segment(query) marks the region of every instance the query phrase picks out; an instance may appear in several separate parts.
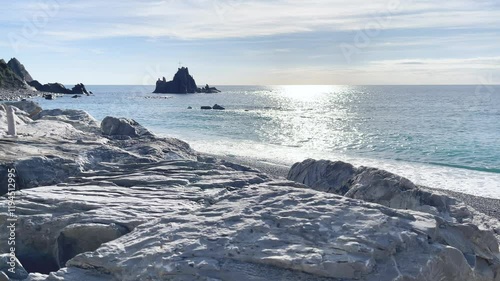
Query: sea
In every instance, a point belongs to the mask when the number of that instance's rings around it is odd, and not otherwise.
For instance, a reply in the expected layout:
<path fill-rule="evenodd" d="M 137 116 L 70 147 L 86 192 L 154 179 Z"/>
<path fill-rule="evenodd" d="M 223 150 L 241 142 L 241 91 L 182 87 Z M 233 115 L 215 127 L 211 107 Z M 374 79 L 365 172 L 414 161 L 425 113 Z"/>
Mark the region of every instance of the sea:
<path fill-rule="evenodd" d="M 98 120 L 102 120 L 105 116 L 125 117 L 134 119 L 158 135 L 179 138 L 187 142 L 197 151 L 229 157 L 243 157 L 273 165 L 289 165 L 307 158 L 347 161 L 357 166 L 370 166 L 384 169 L 408 178 L 418 184 L 434 188 L 446 189 L 480 196 L 500 199 L 500 86 L 481 85 L 461 86 L 347 86 L 335 85 L 243 86 L 215 86 L 223 92 L 215 94 L 153 94 L 154 86 L 101 86 L 86 86 L 95 95 L 72 99 L 71 95 L 60 97 L 54 100 L 36 99 L 44 109 L 60 108 L 85 110 Z M 226 110 L 200 110 L 201 106 L 222 105 Z"/>

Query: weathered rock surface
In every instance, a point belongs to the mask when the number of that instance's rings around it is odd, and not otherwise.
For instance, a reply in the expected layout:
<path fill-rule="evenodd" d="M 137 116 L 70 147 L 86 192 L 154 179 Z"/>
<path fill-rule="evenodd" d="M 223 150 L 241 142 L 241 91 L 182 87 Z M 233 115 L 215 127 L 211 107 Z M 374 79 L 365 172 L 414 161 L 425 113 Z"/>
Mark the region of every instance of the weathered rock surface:
<path fill-rule="evenodd" d="M 197 86 L 195 81 L 193 77 L 189 73 L 188 67 L 181 67 L 174 76 L 172 80 L 167 82 L 165 78 L 161 79 L 158 79 L 154 93 L 163 93 L 182 94 L 193 93 L 197 92 Z"/>
<path fill-rule="evenodd" d="M 35 115 L 31 116 L 33 120 L 51 120 L 58 121 L 70 124 L 76 129 L 86 132 L 97 133 L 100 131 L 100 126 L 96 119 L 94 118 L 86 112 L 81 110 L 68 110 L 54 109 L 52 110 L 46 110 L 40 111 Z"/>
<path fill-rule="evenodd" d="M 104 135 L 109 136 L 127 136 L 132 138 L 144 136 L 154 136 L 151 132 L 139 124 L 139 123 L 132 119 L 111 117 L 112 116 L 108 116 L 103 119 L 101 126 L 101 130 Z"/>
<path fill-rule="evenodd" d="M 2 166 L 20 156 L 27 159 L 49 154 L 72 162 L 80 170 L 78 174 L 64 176 L 58 185 L 50 184 L 15 192 L 17 223 L 16 250 L 20 262 L 31 273 L 27 280 L 88 280 L 92 281 L 119 280 L 230 281 L 282 280 L 299 281 L 313 280 L 418 281 L 438 280 L 449 281 L 498 281 L 500 277 L 499 245 L 492 229 L 474 223 L 475 211 L 466 209 L 471 215 L 460 216 L 452 211 L 460 203 L 431 199 L 424 197 L 402 204 L 413 186 L 394 175 L 366 168 L 356 168 L 344 163 L 325 163 L 313 169 L 311 160 L 306 166 L 320 175 L 310 174 L 296 164 L 291 174 L 309 184 L 319 183 L 318 191 L 293 181 L 273 179 L 253 169 L 208 157 L 199 157 L 182 141 L 149 136 L 118 140 L 109 140 L 87 130 L 80 130 L 60 120 L 46 120 L 41 119 L 20 125 L 22 142 L 6 145 L 0 141 L 0 148 L 8 152 L 0 157 Z M 58 129 L 50 137 L 39 137 L 32 129 L 42 125 L 48 125 L 69 130 L 69 135 Z M 376 201 L 397 208 L 332 194 L 333 190 Z M 8 215 L 0 212 L 0 229 L 6 227 Z M 391 199 L 393 195 L 382 192 L 384 186 L 403 199 Z M 8 199 L 4 197 L 0 199 L 0 208 L 7 209 Z M 6 245 L 0 243 L 0 252 L 7 252 Z M 6 232 L 1 231 L 0 240 L 6 241 Z M 366 192 L 373 184 L 375 193 Z M 398 194 L 397 184 L 404 186 Z M 500 223 L 491 219 L 491 225 Z"/>
<path fill-rule="evenodd" d="M 206 86 L 202 88 L 198 88 L 197 91 L 199 93 L 207 93 L 209 94 L 222 92 L 215 87 L 210 87 L 207 83 Z"/>
<path fill-rule="evenodd" d="M 21 189 L 60 183 L 68 180 L 68 177 L 76 176 L 81 172 L 86 170 L 99 169 L 107 162 L 118 163 L 148 163 L 168 159 L 195 159 L 196 155 L 186 143 L 175 139 L 158 138 L 141 129 L 140 125 L 136 128 L 138 137 L 134 139 L 120 140 L 110 140 L 102 136 L 96 120 L 86 112 L 78 110 L 43 110 L 37 105 L 30 101 L 10 103 L 15 109 L 15 120 L 19 138 L 15 140 L 0 140 L 0 194 L 5 194 L 7 186 L 7 170 L 14 167 L 18 174 L 17 187 Z M 7 130 L 6 113 L 0 105 L 0 136 Z M 18 109 L 22 108 L 37 114 L 30 118 L 31 114 Z M 147 137 L 147 141 L 143 141 L 141 136 Z"/>

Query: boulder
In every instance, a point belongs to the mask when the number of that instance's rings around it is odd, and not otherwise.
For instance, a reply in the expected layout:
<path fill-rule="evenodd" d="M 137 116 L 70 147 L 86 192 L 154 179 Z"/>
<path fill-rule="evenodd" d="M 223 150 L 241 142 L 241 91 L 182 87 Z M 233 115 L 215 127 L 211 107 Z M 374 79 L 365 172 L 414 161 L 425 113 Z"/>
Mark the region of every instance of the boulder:
<path fill-rule="evenodd" d="M 155 136 L 150 131 L 145 128 L 133 119 L 119 118 L 112 117 L 110 116 L 106 116 L 101 123 L 101 131 L 103 135 L 108 136 L 128 136 L 132 138 L 147 136 Z"/>
<path fill-rule="evenodd" d="M 181 67 L 174 76 L 172 81 L 166 81 L 165 77 L 162 79 L 158 79 L 154 93 L 165 93 L 180 94 L 195 93 L 197 90 L 197 86 L 195 81 L 193 77 L 189 73 L 188 67 Z"/>
<path fill-rule="evenodd" d="M 308 159 L 302 162 L 295 163 L 290 170 L 288 174 L 287 179 L 304 184 L 317 190 L 325 192 L 343 195 L 349 190 L 349 182 L 353 177 L 358 170 L 353 165 L 339 161 L 334 162 L 326 160 L 318 160 Z"/>
<path fill-rule="evenodd" d="M 210 106 L 201 106 L 201 109 L 204 110 L 210 110 L 213 108 Z"/>
<path fill-rule="evenodd" d="M 20 61 L 15 58 L 13 58 L 7 63 L 9 67 L 16 75 L 22 79 L 27 82 L 30 82 L 34 80 L 29 73 L 25 68 L 24 65 L 19 62 Z"/>
<path fill-rule="evenodd" d="M 432 192 L 421 189 L 407 179 L 384 170 L 374 168 L 362 167 L 356 168 L 350 164 L 339 161 L 318 160 L 308 159 L 302 162 L 295 163 L 290 170 L 288 174 L 287 179 L 304 184 L 314 189 L 325 192 L 332 193 L 379 204 L 389 207 L 399 209 L 408 209 L 425 212 L 441 216 L 452 221 L 457 221 L 472 220 L 473 218 L 470 211 L 466 209 L 464 204 L 459 202 L 455 199 L 437 192 Z"/>
<path fill-rule="evenodd" d="M 69 109 L 65 110 L 57 109 L 50 110 L 43 110 L 38 113 L 31 118 L 34 120 L 51 120 L 58 121 L 72 125 L 76 129 L 85 132 L 97 133 L 100 132 L 100 129 L 98 121 L 85 111 L 81 110 L 73 110 Z"/>
<path fill-rule="evenodd" d="M 225 108 L 217 104 L 215 104 L 212 108 L 212 109 L 217 110 L 225 110 Z"/>
<path fill-rule="evenodd" d="M 81 96 L 77 95 L 73 95 L 75 96 L 72 96 L 72 98 L 79 98 Z"/>

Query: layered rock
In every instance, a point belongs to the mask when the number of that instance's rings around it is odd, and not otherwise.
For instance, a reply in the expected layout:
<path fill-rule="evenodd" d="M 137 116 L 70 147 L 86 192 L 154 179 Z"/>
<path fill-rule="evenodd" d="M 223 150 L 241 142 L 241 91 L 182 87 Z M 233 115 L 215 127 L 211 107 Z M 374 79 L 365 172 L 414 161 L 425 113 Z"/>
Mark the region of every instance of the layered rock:
<path fill-rule="evenodd" d="M 116 280 L 172 280 L 176 281 L 201 280 L 209 281 L 304 280 L 426 281 L 430 280 L 479 281 L 498 281 L 500 277 L 499 245 L 492 228 L 473 224 L 478 214 L 464 206 L 464 217 L 455 212 L 460 203 L 449 198 L 427 197 L 412 190 L 413 186 L 395 175 L 367 168 L 356 168 L 344 163 L 310 161 L 294 165 L 290 177 L 316 187 L 312 188 L 292 181 L 273 179 L 251 168 L 198 155 L 182 141 L 138 134 L 124 140 L 105 137 L 100 133 L 82 129 L 86 121 L 76 124 L 63 121 L 69 117 L 58 118 L 56 111 L 33 122 L 24 112 L 19 129 L 21 142 L 7 144 L 0 142 L 0 170 L 21 158 L 28 162 L 42 155 L 51 155 L 69 161 L 59 167 L 73 165 L 80 170 L 77 174 L 61 174 L 59 184 L 38 182 L 39 186 L 14 193 L 17 219 L 16 251 L 19 261 L 31 273 L 27 280 L 88 280 L 93 281 Z M 0 213 L 0 227 L 4 229 L 9 214 Z M 50 136 L 39 131 L 44 125 L 55 129 Z M 380 204 L 333 194 L 332 191 L 367 200 L 376 201 Z M 0 199 L 0 208 L 7 209 L 9 202 L 5 197 Z M 130 125 L 127 119 L 118 119 L 113 122 Z M 19 170 L 18 181 L 29 176 Z M 1 231 L 0 240 L 6 241 L 8 233 Z M 5 244 L 0 244 L 0 252 L 8 252 Z M 61 115 L 84 116 L 62 111 Z M 491 219 L 490 226 L 499 225 L 498 221 Z M 40 176 L 43 172 L 33 172 L 33 177 Z M 57 117 L 50 120 L 44 120 L 47 116 Z"/>

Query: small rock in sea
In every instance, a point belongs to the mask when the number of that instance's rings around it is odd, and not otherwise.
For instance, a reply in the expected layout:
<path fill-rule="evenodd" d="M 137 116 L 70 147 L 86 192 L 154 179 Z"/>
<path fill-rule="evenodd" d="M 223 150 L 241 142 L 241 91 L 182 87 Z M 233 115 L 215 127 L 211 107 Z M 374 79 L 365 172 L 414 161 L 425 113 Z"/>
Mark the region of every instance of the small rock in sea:
<path fill-rule="evenodd" d="M 73 98 L 79 98 L 79 96 L 78 95 L 74 95 L 74 96 L 71 97 Z"/>
<path fill-rule="evenodd" d="M 213 107 L 214 110 L 225 110 L 225 108 L 217 104 L 216 103 Z"/>
<path fill-rule="evenodd" d="M 190 107 L 189 105 L 187 109 L 192 109 L 191 105 Z"/>
<path fill-rule="evenodd" d="M 204 110 L 209 110 L 213 108 L 209 106 L 208 106 L 201 106 L 201 109 Z"/>

